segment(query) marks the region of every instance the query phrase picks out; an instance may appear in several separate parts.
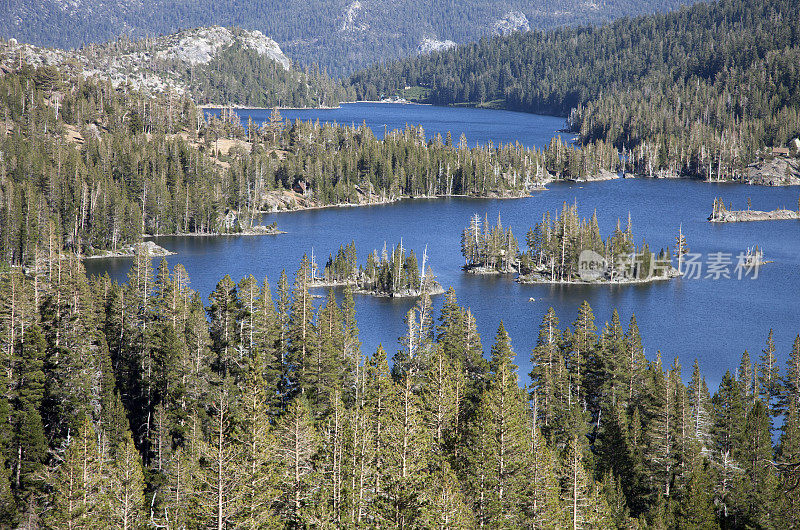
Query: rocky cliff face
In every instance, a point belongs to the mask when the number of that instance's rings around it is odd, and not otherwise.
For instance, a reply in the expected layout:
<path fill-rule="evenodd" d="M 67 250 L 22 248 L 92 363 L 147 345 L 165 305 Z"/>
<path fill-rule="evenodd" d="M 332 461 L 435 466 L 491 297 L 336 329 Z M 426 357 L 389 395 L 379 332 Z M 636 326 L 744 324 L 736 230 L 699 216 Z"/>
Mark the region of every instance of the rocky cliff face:
<path fill-rule="evenodd" d="M 279 63 L 287 70 L 291 67 L 291 62 L 284 54 L 276 42 L 259 31 L 233 30 L 218 26 L 211 26 L 185 31 L 157 39 L 155 46 L 157 50 L 154 55 L 158 59 L 176 60 L 193 65 L 209 63 L 223 47 L 231 45 L 237 41 L 245 47 L 254 50 L 260 55 L 265 56 Z"/>
<path fill-rule="evenodd" d="M 793 158 L 776 157 L 776 158 L 753 164 L 747 167 L 745 175 L 745 179 L 748 183 L 757 185 L 774 186 L 800 185 L 800 160 Z"/>
<path fill-rule="evenodd" d="M 495 35 L 507 35 L 515 31 L 530 31 L 530 24 L 528 19 L 525 14 L 519 11 L 510 11 L 503 17 L 495 21 L 492 25 L 492 30 Z"/>
<path fill-rule="evenodd" d="M 455 42 L 451 40 L 439 40 L 431 38 L 424 38 L 420 43 L 417 49 L 417 53 L 421 55 L 429 54 L 434 52 L 443 51 L 456 46 Z"/>

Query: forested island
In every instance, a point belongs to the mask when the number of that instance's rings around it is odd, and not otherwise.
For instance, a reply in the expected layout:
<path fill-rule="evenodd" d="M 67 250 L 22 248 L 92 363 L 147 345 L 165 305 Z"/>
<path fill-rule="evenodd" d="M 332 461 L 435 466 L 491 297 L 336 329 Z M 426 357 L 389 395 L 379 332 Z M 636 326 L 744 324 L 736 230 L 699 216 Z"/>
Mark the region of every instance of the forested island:
<path fill-rule="evenodd" d="M 673 265 L 669 247 L 654 254 L 647 243 L 635 246 L 630 217 L 624 231 L 619 220 L 613 233 L 604 240 L 601 236 L 596 212 L 589 221 L 579 216 L 577 206 L 564 203 L 561 212 L 543 214 L 542 221 L 528 230 L 526 237 L 527 250 L 522 253 L 510 228 L 505 231 L 499 217 L 496 225 L 490 226 L 486 217 L 482 226 L 480 217 L 476 214 L 462 233 L 462 253 L 466 262 L 464 269 L 469 272 L 484 274 L 517 272 L 519 283 L 643 283 L 670 279 L 681 275 Z M 681 253 L 686 253 L 685 239 L 680 236 Z"/>
<path fill-rule="evenodd" d="M 796 67 L 800 53 L 796 2 L 789 0 L 722 0 L 701 3 L 669 13 L 621 19 L 607 25 L 564 28 L 551 31 L 514 32 L 422 56 L 378 64 L 350 77 L 360 99 L 374 99 L 377 95 L 396 93 L 419 94 L 425 102 L 443 105 L 469 105 L 568 116 L 570 129 L 578 133 L 582 145 L 604 140 L 625 154 L 625 171 L 640 176 L 686 176 L 714 181 L 731 180 L 765 184 L 785 182 L 781 174 L 776 180 L 770 177 L 771 148 L 784 148 L 800 136 L 800 72 Z M 792 164 L 789 182 L 800 182 L 796 163 Z"/>
<path fill-rule="evenodd" d="M 782 208 L 770 211 L 751 210 L 749 206 L 750 202 L 748 198 L 748 210 L 733 210 L 731 205 L 726 206 L 722 198 L 715 198 L 714 201 L 711 215 L 708 217 L 708 221 L 718 223 L 759 221 L 782 220 L 789 220 L 800 219 L 800 198 L 798 201 L 798 210 L 795 211 Z"/>
<path fill-rule="evenodd" d="M 417 297 L 445 293 L 436 278 L 427 262 L 427 247 L 420 267 L 415 252 L 404 247 L 401 239 L 400 244 L 388 251 L 385 242 L 380 255 L 376 249 L 369 254 L 365 266 L 358 265 L 355 243 L 340 246 L 335 257 L 331 254 L 323 269 L 322 274 L 318 277 L 315 263 L 311 262 L 311 287 L 324 287 L 348 286 L 353 288 L 354 293 L 391 297 Z"/>
<path fill-rule="evenodd" d="M 346 288 L 341 306 L 332 294 L 316 306 L 310 294 L 306 259 L 292 285 L 283 273 L 274 298 L 270 283 L 247 276 L 237 283 L 224 276 L 204 305 L 182 266 L 152 268 L 149 253 L 138 254 L 123 286 L 105 276 L 88 279 L 74 257 L 38 269 L 0 271 L 0 433 L 0 519 L 10 526 L 73 527 L 253 527 L 356 526 L 473 528 L 503 520 L 513 527 L 671 528 L 792 527 L 800 500 L 796 462 L 800 461 L 800 336 L 795 341 L 783 374 L 775 360 L 779 346 L 770 335 L 757 359 L 745 351 L 711 396 L 696 361 L 687 385 L 678 359 L 669 368 L 645 357 L 635 316 L 625 329 L 616 311 L 608 323 L 598 323 L 585 302 L 573 323 L 561 325 L 552 308 L 544 315 L 532 356 L 531 387 L 521 388 L 511 340 L 501 322 L 487 358 L 472 315 L 449 290 L 438 316 L 424 295 L 406 315 L 407 332 L 393 349 L 361 352 L 351 288 Z"/>

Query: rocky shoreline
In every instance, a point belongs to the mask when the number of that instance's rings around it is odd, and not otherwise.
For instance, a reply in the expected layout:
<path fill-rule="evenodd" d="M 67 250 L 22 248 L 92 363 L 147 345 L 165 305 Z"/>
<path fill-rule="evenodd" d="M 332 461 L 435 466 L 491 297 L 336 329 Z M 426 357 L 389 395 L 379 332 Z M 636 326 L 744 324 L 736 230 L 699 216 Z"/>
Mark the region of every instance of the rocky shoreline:
<path fill-rule="evenodd" d="M 753 210 L 731 211 L 726 210 L 713 213 L 708 217 L 708 221 L 714 223 L 745 222 L 781 220 L 800 220 L 800 212 L 783 209 L 778 209 L 769 212 Z"/>
<path fill-rule="evenodd" d="M 288 233 L 271 226 L 258 225 L 252 227 L 243 229 L 238 232 L 202 232 L 182 233 L 168 234 L 148 235 L 145 237 L 154 237 L 152 238 L 173 236 L 186 237 L 207 237 L 230 236 L 251 236 L 274 235 L 284 234 Z"/>
<path fill-rule="evenodd" d="M 771 160 L 768 160 L 748 165 L 745 171 L 744 179 L 746 183 L 754 185 L 771 186 L 791 186 L 800 185 L 800 160 L 793 158 L 776 157 Z"/>
<path fill-rule="evenodd" d="M 597 182 L 603 181 L 614 180 L 620 178 L 619 174 L 605 169 L 601 169 L 598 174 L 590 175 L 584 178 L 576 178 L 564 179 L 565 181 L 570 182 L 580 183 Z"/>
<path fill-rule="evenodd" d="M 461 268 L 465 272 L 469 274 L 480 275 L 492 275 L 509 274 L 513 274 L 517 272 L 516 270 L 499 270 L 495 268 L 490 267 L 478 266 L 465 266 Z"/>
<path fill-rule="evenodd" d="M 520 276 L 516 280 L 517 283 L 524 284 L 540 284 L 563 285 L 619 285 L 646 284 L 664 281 L 669 281 L 682 275 L 673 267 L 664 275 L 654 276 L 642 279 L 628 278 L 616 279 L 612 280 L 608 279 L 584 280 L 556 280 L 548 278 L 536 273 Z"/>
<path fill-rule="evenodd" d="M 146 248 L 150 256 L 155 257 L 161 257 L 175 255 L 176 253 L 168 250 L 151 241 L 146 241 L 133 245 L 128 245 L 115 250 L 94 250 L 91 255 L 82 256 L 82 259 L 120 258 L 131 257 L 135 256 L 138 247 L 142 246 Z"/>
<path fill-rule="evenodd" d="M 430 296 L 444 294 L 445 290 L 438 281 L 434 281 L 427 286 L 427 290 L 416 289 L 410 290 L 406 289 L 390 293 L 358 287 L 359 283 L 357 280 L 335 280 L 313 279 L 308 287 L 313 288 L 335 288 L 349 286 L 354 287 L 353 294 L 367 295 L 384 298 L 416 298 L 426 293 Z"/>

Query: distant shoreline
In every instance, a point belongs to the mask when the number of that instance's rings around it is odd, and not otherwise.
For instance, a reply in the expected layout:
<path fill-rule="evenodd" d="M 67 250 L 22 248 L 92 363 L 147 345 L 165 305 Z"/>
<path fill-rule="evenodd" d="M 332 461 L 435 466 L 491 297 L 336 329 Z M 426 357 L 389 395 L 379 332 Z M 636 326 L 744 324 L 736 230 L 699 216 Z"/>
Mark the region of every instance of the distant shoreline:
<path fill-rule="evenodd" d="M 404 102 L 376 100 L 357 100 L 353 101 L 341 102 L 336 106 L 300 107 L 287 107 L 283 106 L 271 107 L 262 107 L 237 105 L 228 105 L 208 104 L 196 105 L 197 108 L 203 110 L 219 110 L 226 108 L 237 110 L 261 110 L 268 111 L 276 108 L 280 111 L 285 110 L 334 110 L 341 109 L 343 105 L 359 104 L 363 103 L 386 104 L 425 106 L 436 106 L 429 103 L 421 103 L 408 101 Z M 444 106 L 442 108 L 454 108 Z"/>

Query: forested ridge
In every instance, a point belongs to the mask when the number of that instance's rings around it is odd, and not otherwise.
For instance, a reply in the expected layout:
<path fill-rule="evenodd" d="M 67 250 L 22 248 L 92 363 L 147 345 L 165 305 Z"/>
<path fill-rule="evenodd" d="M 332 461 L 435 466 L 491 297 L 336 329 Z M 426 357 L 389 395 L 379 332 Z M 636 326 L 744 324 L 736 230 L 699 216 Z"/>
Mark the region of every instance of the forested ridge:
<path fill-rule="evenodd" d="M 717 0 L 669 13 L 622 19 L 601 27 L 584 27 L 520 33 L 485 40 L 438 53 L 375 66 L 351 77 L 360 98 L 373 98 L 412 86 L 424 86 L 429 103 L 487 105 L 531 112 L 568 116 L 572 129 L 580 133 L 581 143 L 601 139 L 629 152 L 627 170 L 643 175 L 665 172 L 723 179 L 741 177 L 744 166 L 754 161 L 763 146 L 782 146 L 800 134 L 800 77 L 797 66 L 800 43 L 797 1 Z"/>
<path fill-rule="evenodd" d="M 0 262 L 29 266 L 54 257 L 57 248 L 84 255 L 137 242 L 145 234 L 236 232 L 251 225 L 261 210 L 392 201 L 403 197 L 451 195 L 486 196 L 522 195 L 553 178 L 579 178 L 619 166 L 617 150 L 602 142 L 579 149 L 554 139 L 544 151 L 516 145 L 469 147 L 465 138 L 426 138 L 423 128 L 407 127 L 378 140 L 367 126 L 350 127 L 306 122 L 284 122 L 278 112 L 260 127 L 242 123 L 231 111 L 207 120 L 190 99 L 174 94 L 143 93 L 93 78 L 74 77 L 51 66 L 35 68 L 24 65 L 0 77 L 0 217 Z"/>
<path fill-rule="evenodd" d="M 616 312 L 605 325 L 597 322 L 585 301 L 573 323 L 560 323 L 552 308 L 544 315 L 533 352 L 516 352 L 501 322 L 486 359 L 474 318 L 449 290 L 440 313 L 434 315 L 429 297 L 423 295 L 406 316 L 406 334 L 395 344 L 362 353 L 351 290 L 315 303 L 309 290 L 311 263 L 304 257 L 292 284 L 284 272 L 278 279 L 274 296 L 269 281 L 247 276 L 237 283 L 224 276 L 204 304 L 181 265 L 170 270 L 163 260 L 154 271 L 148 254 L 138 254 L 124 286 L 103 277 L 88 279 L 75 258 L 57 260 L 38 270 L 4 269 L 0 275 L 0 519 L 5 527 L 231 528 L 235 527 L 598 528 L 790 528 L 800 505 L 794 468 L 800 460 L 800 336 L 794 341 L 785 371 L 776 364 L 776 354 L 790 345 L 775 345 L 770 332 L 762 352 L 751 358 L 745 350 L 738 366 L 731 366 L 712 397 L 695 360 L 687 385 L 678 359 L 669 367 L 645 358 L 635 316 L 625 326 Z M 521 388 L 514 355 L 531 356 L 530 385 Z"/>
<path fill-rule="evenodd" d="M 266 0 L 217 2 L 213 0 L 128 2 L 123 0 L 104 0 L 63 2 L 59 0 L 9 0 L 0 5 L 0 36 L 17 39 L 39 45 L 72 48 L 116 38 L 123 33 L 139 38 L 171 33 L 181 29 L 218 24 L 260 31 L 279 42 L 291 57 L 305 67 L 316 65 L 338 77 L 381 61 L 408 56 L 417 52 L 420 43 L 426 38 L 442 41 L 469 42 L 497 31 L 508 31 L 517 26 L 506 19 L 512 12 L 524 27 L 547 28 L 571 24 L 603 22 L 621 16 L 674 9 L 687 2 L 680 0 L 609 0 L 587 3 L 580 0 L 563 0 L 557 3 L 546 0 L 471 0 L 434 2 L 417 0 L 389 3 L 377 0 Z M 509 27 L 495 27 L 498 22 L 512 23 Z"/>

